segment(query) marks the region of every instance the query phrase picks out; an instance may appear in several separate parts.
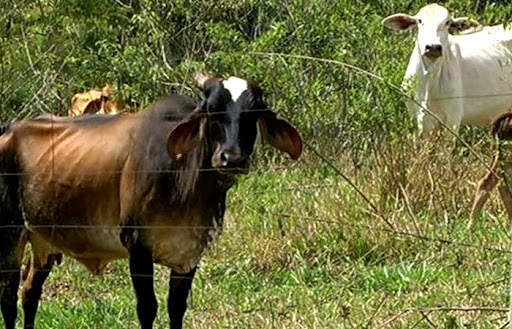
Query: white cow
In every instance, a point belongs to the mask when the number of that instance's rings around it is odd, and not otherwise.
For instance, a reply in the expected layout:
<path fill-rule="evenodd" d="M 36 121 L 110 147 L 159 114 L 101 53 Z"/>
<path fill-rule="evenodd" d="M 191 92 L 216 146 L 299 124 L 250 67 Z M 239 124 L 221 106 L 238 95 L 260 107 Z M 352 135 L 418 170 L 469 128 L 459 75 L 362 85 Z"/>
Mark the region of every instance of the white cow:
<path fill-rule="evenodd" d="M 502 25 L 483 27 L 476 22 L 465 18 L 452 18 L 447 9 L 437 4 L 431 4 L 424 7 L 414 16 L 403 14 L 395 14 L 384 19 L 382 25 L 397 30 L 406 30 L 418 27 L 416 42 L 408 64 L 403 86 L 416 101 L 407 100 L 407 106 L 411 115 L 416 118 L 420 136 L 430 133 L 440 126 L 438 121 L 423 110 L 424 106 L 440 118 L 445 124 L 456 132 L 461 124 L 488 126 L 496 116 L 509 108 L 512 103 L 512 28 L 505 29 Z M 452 29 L 464 33 L 460 35 L 451 35 Z"/>

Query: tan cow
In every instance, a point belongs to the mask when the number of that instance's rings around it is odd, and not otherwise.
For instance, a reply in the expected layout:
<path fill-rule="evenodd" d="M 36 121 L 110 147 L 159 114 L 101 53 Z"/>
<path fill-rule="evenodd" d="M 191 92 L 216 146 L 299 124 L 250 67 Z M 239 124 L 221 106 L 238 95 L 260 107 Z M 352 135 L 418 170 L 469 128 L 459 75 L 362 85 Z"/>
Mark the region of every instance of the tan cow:
<path fill-rule="evenodd" d="M 468 224 L 468 228 L 471 228 L 476 218 L 480 213 L 491 192 L 499 182 L 499 190 L 500 196 L 503 202 L 509 218 L 512 219 L 512 145 L 509 144 L 512 139 L 512 110 L 501 114 L 492 122 L 492 131 L 495 135 L 498 141 L 498 146 L 491 165 L 491 170 L 479 181 Z"/>
<path fill-rule="evenodd" d="M 72 100 L 72 104 L 68 112 L 68 116 L 77 116 L 85 114 L 117 114 L 119 106 L 117 102 L 111 99 L 113 88 L 111 85 L 107 85 L 101 89 L 92 89 L 86 92 L 75 94 Z M 34 291 L 34 282 L 36 283 L 48 275 L 48 271 L 41 271 L 40 268 L 51 268 L 54 263 L 60 264 L 62 260 L 62 254 L 51 254 L 51 248 L 42 248 L 43 254 L 37 254 L 38 248 L 36 247 L 33 251 L 23 273 L 22 288 L 22 294 L 25 301 L 24 308 L 34 308 L 30 304 L 33 299 L 27 295 Z M 35 246 L 42 245 L 44 241 L 28 234 L 24 234 L 23 239 Z M 45 113 L 37 117 L 38 120 L 43 119 L 51 120 L 51 122 L 57 122 L 65 118 Z M 0 135 L 4 134 L 11 124 L 2 124 L 0 127 Z M 31 312 L 27 312 L 26 323 L 32 323 L 34 320 Z"/>
<path fill-rule="evenodd" d="M 68 116 L 76 116 L 84 114 L 115 114 L 119 112 L 118 108 L 120 107 L 118 103 L 112 99 L 112 94 L 113 88 L 111 85 L 107 85 L 101 89 L 92 89 L 88 91 L 74 95 L 72 99 L 72 105 L 68 112 Z"/>

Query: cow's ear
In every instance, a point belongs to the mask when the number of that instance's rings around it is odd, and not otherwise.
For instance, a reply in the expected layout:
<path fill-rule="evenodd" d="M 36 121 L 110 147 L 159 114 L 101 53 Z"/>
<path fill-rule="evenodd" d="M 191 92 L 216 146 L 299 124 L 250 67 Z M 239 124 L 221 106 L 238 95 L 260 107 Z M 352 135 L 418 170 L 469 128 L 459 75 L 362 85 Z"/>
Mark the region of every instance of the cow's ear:
<path fill-rule="evenodd" d="M 167 139 L 167 149 L 172 159 L 177 160 L 181 158 L 181 156 L 188 153 L 198 146 L 200 142 L 204 139 L 206 121 L 204 117 L 199 115 L 195 115 L 177 124 L 171 131 Z"/>
<path fill-rule="evenodd" d="M 458 17 L 460 18 L 456 18 L 452 19 L 449 30 L 450 33 L 458 32 L 464 34 L 472 33 L 477 32 L 483 29 L 483 27 L 478 21 L 464 17 Z"/>
<path fill-rule="evenodd" d="M 382 25 L 383 25 L 388 28 L 390 28 L 396 30 L 405 30 L 410 29 L 416 27 L 417 23 L 417 19 L 413 16 L 407 14 L 403 14 L 399 13 L 401 14 L 395 14 L 387 17 L 382 21 Z"/>
<path fill-rule="evenodd" d="M 194 79 L 201 90 L 205 89 L 206 82 L 210 79 L 213 78 L 209 75 L 201 72 L 196 72 L 194 75 Z"/>
<path fill-rule="evenodd" d="M 271 145 L 281 151 L 289 154 L 292 159 L 298 159 L 302 153 L 303 147 L 303 142 L 301 137 L 297 130 L 289 123 L 282 119 L 277 118 L 274 112 L 269 111 L 260 117 L 259 122 L 260 132 L 264 140 L 265 140 Z"/>

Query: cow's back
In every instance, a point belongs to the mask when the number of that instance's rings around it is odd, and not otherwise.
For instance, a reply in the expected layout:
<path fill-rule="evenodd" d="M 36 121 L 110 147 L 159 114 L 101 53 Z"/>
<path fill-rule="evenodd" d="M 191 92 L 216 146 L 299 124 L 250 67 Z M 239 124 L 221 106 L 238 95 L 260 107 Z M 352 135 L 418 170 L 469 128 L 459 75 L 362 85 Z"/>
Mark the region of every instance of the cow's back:
<path fill-rule="evenodd" d="M 458 40 L 460 60 L 459 70 L 462 88 L 460 97 L 463 104 L 463 111 L 462 124 L 489 125 L 496 116 L 508 109 L 512 102 L 512 66 L 512 29 L 503 30 L 502 26 L 495 26 L 471 35 L 457 37 L 453 40 Z"/>

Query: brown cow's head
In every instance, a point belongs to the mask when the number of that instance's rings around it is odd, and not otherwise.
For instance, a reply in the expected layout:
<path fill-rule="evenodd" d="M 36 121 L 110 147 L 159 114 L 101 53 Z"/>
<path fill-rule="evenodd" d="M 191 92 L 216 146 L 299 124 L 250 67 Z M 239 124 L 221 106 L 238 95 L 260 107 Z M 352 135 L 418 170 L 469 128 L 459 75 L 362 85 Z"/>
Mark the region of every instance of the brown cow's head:
<path fill-rule="evenodd" d="M 76 116 L 84 114 L 92 114 L 96 113 L 101 114 L 115 114 L 119 112 L 117 102 L 111 99 L 113 88 L 111 85 L 107 85 L 102 89 L 92 89 L 86 92 L 80 93 L 73 96 L 71 107 L 68 112 L 68 116 Z"/>
<path fill-rule="evenodd" d="M 512 111 L 509 110 L 501 114 L 495 118 L 491 125 L 492 127 L 492 133 L 497 136 L 501 140 L 512 140 Z"/>
<path fill-rule="evenodd" d="M 301 155 L 303 146 L 302 139 L 294 127 L 285 120 L 277 118 L 275 113 L 269 109 L 262 99 L 262 90 L 257 84 L 235 77 L 225 80 L 218 78 L 213 78 L 203 74 L 196 74 L 196 80 L 204 93 L 205 99 L 200 107 L 185 120 L 178 124 L 169 135 L 168 142 L 168 149 L 172 157 L 176 159 L 195 148 L 202 140 L 206 140 L 213 153 L 211 160 L 212 167 L 226 172 L 245 172 L 248 167 L 248 161 L 253 149 L 259 125 L 261 135 L 266 141 L 279 150 L 287 153 L 295 160 Z"/>

